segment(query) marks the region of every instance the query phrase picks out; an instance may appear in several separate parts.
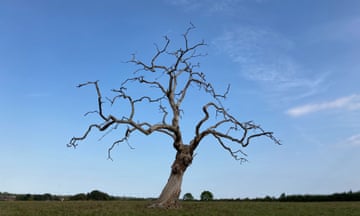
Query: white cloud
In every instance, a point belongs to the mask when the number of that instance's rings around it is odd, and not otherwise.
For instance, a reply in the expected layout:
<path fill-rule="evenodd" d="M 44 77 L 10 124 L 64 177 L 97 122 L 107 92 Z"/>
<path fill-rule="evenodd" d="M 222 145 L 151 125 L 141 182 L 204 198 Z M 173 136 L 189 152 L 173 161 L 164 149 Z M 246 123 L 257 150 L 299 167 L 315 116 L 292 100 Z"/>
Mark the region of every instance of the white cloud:
<path fill-rule="evenodd" d="M 355 94 L 353 95 L 352 95 L 336 99 L 332 101 L 328 101 L 326 102 L 309 104 L 292 108 L 287 111 L 286 113 L 291 116 L 296 117 L 301 116 L 312 113 L 325 110 L 337 109 L 354 110 L 359 110 L 360 108 L 360 95 L 356 94 Z"/>

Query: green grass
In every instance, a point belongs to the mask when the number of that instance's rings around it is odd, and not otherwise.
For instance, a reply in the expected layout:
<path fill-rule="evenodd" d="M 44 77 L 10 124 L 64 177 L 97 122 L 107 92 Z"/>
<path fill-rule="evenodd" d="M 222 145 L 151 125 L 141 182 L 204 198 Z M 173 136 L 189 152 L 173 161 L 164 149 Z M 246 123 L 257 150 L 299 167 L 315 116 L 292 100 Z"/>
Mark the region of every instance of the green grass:
<path fill-rule="evenodd" d="M 0 216 L 43 216 L 47 215 L 52 216 L 105 216 L 120 215 L 124 216 L 129 215 L 152 215 L 156 216 L 167 215 L 183 216 L 198 215 L 221 215 L 264 216 L 326 216 L 360 216 L 360 202 L 330 202 L 308 203 L 263 202 L 227 202 L 223 201 L 209 202 L 183 202 L 181 209 L 166 210 L 156 209 L 150 209 L 146 208 L 150 201 L 75 201 L 55 202 L 15 201 L 13 202 L 0 202 Z"/>

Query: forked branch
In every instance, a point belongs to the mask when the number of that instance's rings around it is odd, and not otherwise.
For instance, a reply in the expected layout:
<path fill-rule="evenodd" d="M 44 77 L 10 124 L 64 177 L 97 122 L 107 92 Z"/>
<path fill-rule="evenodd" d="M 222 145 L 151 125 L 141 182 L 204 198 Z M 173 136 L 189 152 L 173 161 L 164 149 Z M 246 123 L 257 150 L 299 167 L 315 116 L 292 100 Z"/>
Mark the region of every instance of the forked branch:
<path fill-rule="evenodd" d="M 273 132 L 265 131 L 261 126 L 257 125 L 252 122 L 245 122 L 243 123 L 239 121 L 231 115 L 222 107 L 211 102 L 203 106 L 204 117 L 200 120 L 196 126 L 195 131 L 195 136 L 191 142 L 191 150 L 195 151 L 202 139 L 208 135 L 212 135 L 223 148 L 229 152 L 231 156 L 237 160 L 245 161 L 244 156 L 248 156 L 240 149 L 248 146 L 253 138 L 264 136 L 270 138 L 274 143 L 281 145 L 280 140 L 273 136 Z M 216 114 L 220 120 L 204 129 L 202 129 L 203 125 L 210 119 L 209 108 L 213 108 Z M 225 143 L 227 142 L 234 143 L 239 145 L 239 148 L 234 149 Z"/>

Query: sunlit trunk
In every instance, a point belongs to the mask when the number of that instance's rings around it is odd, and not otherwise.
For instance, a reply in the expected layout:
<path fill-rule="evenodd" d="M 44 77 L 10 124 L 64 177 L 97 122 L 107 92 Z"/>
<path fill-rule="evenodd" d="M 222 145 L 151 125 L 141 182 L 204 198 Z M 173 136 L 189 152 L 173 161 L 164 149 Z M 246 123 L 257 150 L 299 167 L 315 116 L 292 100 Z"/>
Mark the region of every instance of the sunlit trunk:
<path fill-rule="evenodd" d="M 176 158 L 171 168 L 171 173 L 169 178 L 158 199 L 152 204 L 148 207 L 157 208 L 176 208 L 180 207 L 179 202 L 179 197 L 181 192 L 181 188 L 183 176 L 187 168 L 191 164 L 192 156 L 187 146 L 184 145 L 176 154 Z"/>

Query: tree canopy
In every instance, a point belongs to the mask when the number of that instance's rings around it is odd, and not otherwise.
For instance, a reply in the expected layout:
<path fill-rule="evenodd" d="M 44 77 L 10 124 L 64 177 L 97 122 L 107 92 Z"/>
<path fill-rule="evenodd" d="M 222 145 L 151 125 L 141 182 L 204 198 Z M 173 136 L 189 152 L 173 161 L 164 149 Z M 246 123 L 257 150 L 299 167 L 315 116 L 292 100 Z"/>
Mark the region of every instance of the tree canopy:
<path fill-rule="evenodd" d="M 214 199 L 214 198 L 213 194 L 209 191 L 205 190 L 207 191 L 203 191 L 200 196 L 200 200 L 203 201 L 210 201 Z"/>
<path fill-rule="evenodd" d="M 194 198 L 192 194 L 190 193 L 185 193 L 183 197 L 183 200 L 186 201 L 190 201 L 194 200 Z"/>

